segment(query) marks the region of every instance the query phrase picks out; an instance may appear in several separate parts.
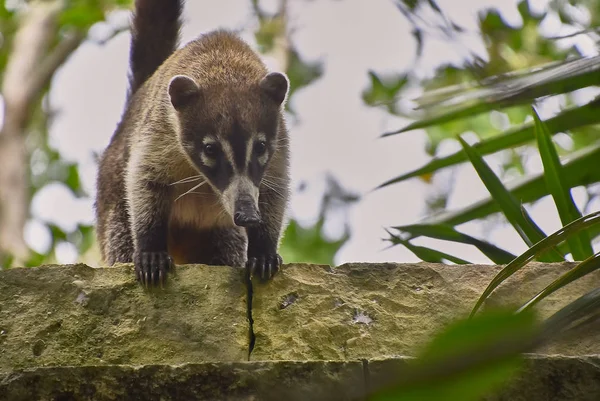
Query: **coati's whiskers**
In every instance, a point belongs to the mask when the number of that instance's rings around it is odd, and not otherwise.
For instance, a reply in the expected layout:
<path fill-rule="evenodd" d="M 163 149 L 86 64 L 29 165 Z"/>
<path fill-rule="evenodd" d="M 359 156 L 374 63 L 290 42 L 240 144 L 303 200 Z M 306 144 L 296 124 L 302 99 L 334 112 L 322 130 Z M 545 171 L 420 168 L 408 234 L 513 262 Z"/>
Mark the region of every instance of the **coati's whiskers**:
<path fill-rule="evenodd" d="M 262 182 L 265 186 L 266 187 L 282 198 L 285 198 L 285 196 L 276 188 L 277 184 L 265 178 L 263 178 Z"/>
<path fill-rule="evenodd" d="M 203 185 L 208 181 L 203 181 L 186 192 L 177 197 L 175 200 L 176 201 L 186 195 L 191 193 L 202 186 Z"/>
<path fill-rule="evenodd" d="M 266 174 L 263 177 L 263 179 L 268 179 L 269 181 L 273 180 L 280 181 L 285 183 L 289 181 L 285 178 L 281 177 L 273 176 Z"/>
<path fill-rule="evenodd" d="M 201 192 L 190 192 L 189 195 L 197 195 L 207 197 L 212 197 L 213 195 L 209 193 Z"/>
<path fill-rule="evenodd" d="M 229 216 L 229 213 L 227 213 L 226 209 L 222 207 L 221 207 L 216 217 L 215 216 L 215 220 L 219 221 L 225 217 Z M 216 206 L 221 203 L 218 199 L 217 201 L 213 203 L 213 206 Z"/>
<path fill-rule="evenodd" d="M 279 196 L 283 197 L 283 195 L 279 190 L 274 184 L 274 183 L 266 181 L 263 180 L 263 184 L 269 189 Z"/>
<path fill-rule="evenodd" d="M 174 185 L 187 183 L 197 181 L 203 178 L 203 176 L 201 175 L 195 175 L 197 176 L 193 176 L 187 177 L 178 181 L 174 182 L 168 185 Z"/>
<path fill-rule="evenodd" d="M 222 209 L 217 216 L 216 220 L 220 220 L 228 216 L 228 214 L 226 210 L 224 209 Z"/>

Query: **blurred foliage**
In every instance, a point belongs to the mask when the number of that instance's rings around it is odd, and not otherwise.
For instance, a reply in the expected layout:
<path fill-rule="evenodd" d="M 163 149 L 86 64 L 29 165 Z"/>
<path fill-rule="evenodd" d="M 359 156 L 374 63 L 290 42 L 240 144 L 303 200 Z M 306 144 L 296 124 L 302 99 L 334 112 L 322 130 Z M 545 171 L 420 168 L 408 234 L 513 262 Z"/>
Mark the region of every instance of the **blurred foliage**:
<path fill-rule="evenodd" d="M 30 201 L 43 188 L 49 184 L 60 183 L 69 188 L 75 197 L 90 196 L 83 191 L 80 180 L 78 165 L 64 159 L 49 143 L 48 130 L 55 112 L 49 103 L 46 95 L 51 88 L 47 87 L 38 96 L 39 100 L 31 115 L 27 130 L 27 144 L 30 156 L 29 168 Z M 51 52 L 71 35 L 85 35 L 94 24 L 104 21 L 110 12 L 130 6 L 131 0 L 72 0 L 64 2 L 64 7 L 60 14 L 52 43 Z M 54 224 L 46 221 L 40 221 L 51 232 L 51 247 L 44 255 L 31 250 L 31 258 L 25 263 L 28 267 L 55 261 L 55 250 L 57 245 L 63 242 L 73 244 L 81 255 L 91 248 L 95 240 L 93 226 L 78 224 L 74 230 L 66 232 Z M 0 77 L 3 77 L 7 61 L 11 54 L 11 48 L 15 33 L 19 25 L 22 13 L 26 12 L 27 2 L 17 0 L 0 4 Z M 6 267 L 11 265 L 9 259 Z"/>
<path fill-rule="evenodd" d="M 316 223 L 305 227 L 292 218 L 284 233 L 279 252 L 286 263 L 310 263 L 330 265 L 334 266 L 334 258 L 339 249 L 349 240 L 351 233 L 349 226 L 344 221 L 344 231 L 340 238 L 329 239 L 324 232 L 325 224 L 333 212 L 344 211 L 359 199 L 358 195 L 342 187 L 334 177 L 328 176 L 326 180 L 327 187 L 322 197 L 319 213 Z"/>
<path fill-rule="evenodd" d="M 463 93 L 482 83 L 501 81 L 502 75 L 518 70 L 536 67 L 546 63 L 564 60 L 569 56 L 582 56 L 576 45 L 564 48 L 557 39 L 541 36 L 540 27 L 545 18 L 550 18 L 556 14 L 565 14 L 573 2 L 559 1 L 552 2 L 552 8 L 538 15 L 533 12 L 527 0 L 523 0 L 518 5 L 518 10 L 523 22 L 520 27 L 513 27 L 504 20 L 497 10 L 492 8 L 479 12 L 479 33 L 486 48 L 486 55 L 482 57 L 471 53 L 461 66 L 448 64 L 440 65 L 430 76 L 423 78 L 415 75 L 416 68 L 407 74 L 408 85 L 397 86 L 394 82 L 387 83 L 384 90 L 388 91 L 386 103 L 398 103 L 404 89 L 419 87 L 426 93 L 417 101 L 419 107 L 427 106 L 432 96 L 453 90 L 447 94 L 468 96 Z M 440 8 L 433 1 L 415 0 L 406 2 L 396 1 L 400 4 L 409 3 L 409 10 L 403 9 L 404 14 L 410 16 L 409 20 L 424 40 L 430 35 L 434 38 L 439 38 L 441 30 L 442 38 L 455 47 L 458 53 L 464 53 L 460 36 L 464 30 L 448 19 Z M 455 136 L 461 133 L 472 131 L 482 140 L 499 134 L 498 129 L 492 124 L 493 118 L 491 113 L 477 114 L 469 113 L 470 118 L 462 119 L 451 119 L 440 124 L 428 125 L 426 130 L 429 140 L 428 151 L 434 157 L 441 141 L 448 139 L 453 140 Z M 520 107 L 509 107 L 502 110 L 512 125 L 523 123 L 530 114 L 528 105 Z M 591 0 L 584 2 L 574 2 L 581 6 L 585 3 L 591 15 L 597 14 L 600 4 L 597 0 Z M 412 119 L 420 116 L 397 104 L 395 114 Z M 428 9 L 438 16 L 439 22 L 429 22 L 425 27 L 422 16 Z M 368 105 L 379 106 L 379 103 L 365 99 Z M 372 83 L 367 92 L 375 90 L 377 86 Z M 573 104 L 573 100 L 567 96 L 566 103 Z M 498 105 L 494 104 L 486 109 L 496 109 Z M 587 35 L 594 37 L 595 31 L 590 31 Z M 578 27 L 582 24 L 573 22 L 573 26 Z M 443 89 L 442 93 L 435 92 L 436 89 Z M 580 144 L 578 148 L 586 145 L 590 142 Z M 596 73 L 595 84 L 599 81 Z M 594 26 L 589 23 L 584 28 Z M 419 66 L 417 58 L 415 66 Z M 409 130 L 417 127 L 409 126 Z M 509 105 L 514 104 L 514 99 Z"/>
<path fill-rule="evenodd" d="M 255 37 L 259 50 L 264 53 L 277 52 L 281 55 L 282 60 L 280 60 L 285 67 L 285 72 L 290 82 L 290 86 L 288 99 L 292 98 L 295 92 L 319 79 L 323 73 L 323 63 L 319 61 L 307 61 L 303 59 L 293 44 L 290 35 L 290 28 L 288 25 L 287 4 L 287 0 L 280 0 L 279 5 L 279 9 L 274 13 L 267 13 L 260 5 L 260 0 L 251 0 L 252 6 L 259 25 L 255 33 Z M 293 115 L 294 111 L 289 100 L 286 104 L 286 110 Z"/>
<path fill-rule="evenodd" d="M 398 94 L 408 82 L 408 78 L 407 74 L 403 74 L 396 76 L 380 76 L 373 71 L 369 71 L 370 84 L 370 88 L 363 92 L 362 97 L 364 102 L 369 105 L 374 106 L 381 105 L 385 107 L 390 113 L 395 114 L 399 112 L 397 103 L 395 101 Z"/>
<path fill-rule="evenodd" d="M 463 319 L 452 323 L 434 337 L 417 355 L 415 359 L 408 361 L 404 366 L 385 372 L 385 377 L 377 377 L 378 381 L 386 383 L 368 399 L 375 401 L 400 400 L 420 401 L 431 400 L 448 400 L 475 401 L 491 394 L 518 374 L 524 365 L 522 352 L 531 350 L 538 328 L 534 313 L 514 314 L 511 310 L 487 311 L 473 319 Z"/>
<path fill-rule="evenodd" d="M 304 228 L 297 220 L 291 219 L 284 233 L 282 242 L 279 251 L 285 263 L 310 263 L 330 265 L 334 265 L 334 256 L 345 242 L 349 239 L 350 234 L 347 230 L 340 239 L 334 240 L 330 240 L 326 238 L 323 232 L 323 227 L 325 222 L 324 218 L 319 218 L 315 225 Z"/>
<path fill-rule="evenodd" d="M 410 241 L 421 236 L 475 245 L 492 261 L 499 263 L 498 255 L 488 252 L 494 245 L 477 238 L 467 238 L 455 229 L 456 225 L 482 219 L 500 211 L 529 247 L 547 237 L 529 216 L 524 204 L 551 194 L 563 226 L 583 216 L 571 197 L 571 187 L 586 186 L 590 198 L 594 196 L 593 186 L 600 182 L 600 171 L 597 167 L 600 148 L 599 114 L 600 96 L 584 103 L 573 94 L 580 89 L 596 94 L 600 80 L 600 56 L 585 56 L 575 44 L 567 45 L 561 39 L 543 36 L 540 27 L 547 19 L 556 17 L 579 37 L 585 37 L 598 42 L 600 35 L 594 24 L 600 5 L 600 1 L 552 1 L 546 11 L 534 13 L 528 0 L 521 0 L 517 8 L 523 23 L 517 26 L 509 25 L 494 8 L 479 12 L 478 31 L 487 53 L 480 56 L 467 51 L 462 65 L 441 65 L 429 76 L 418 76 L 418 57 L 412 70 L 395 78 L 384 78 L 370 71 L 371 84 L 362 95 L 368 105 L 385 108 L 388 112 L 415 121 L 400 129 L 382 135 L 389 136 L 424 128 L 428 139 L 426 150 L 432 157 L 431 162 L 382 183 L 379 188 L 397 184 L 416 177 L 433 186 L 432 177 L 469 160 L 492 196 L 456 211 L 444 211 L 431 215 L 418 225 L 398 226 L 390 229 L 390 241 L 394 244 L 402 244 L 424 260 L 440 260 L 439 251 L 414 246 Z M 465 30 L 450 20 L 434 1 L 396 1 L 398 7 L 413 25 L 421 48 L 425 40 L 437 35 L 462 51 L 461 36 Z M 563 260 L 569 253 L 576 261 L 592 257 L 592 242 L 600 233 L 599 227 L 592 227 L 547 252 L 535 255 L 540 260 Z M 542 108 L 550 97 L 558 98 L 562 110 L 542 123 L 531 104 Z M 536 149 L 543 162 L 544 173 L 535 175 L 526 170 L 523 159 Z M 438 155 L 439 144 L 444 141 L 459 141 L 463 149 L 448 155 Z M 495 154 L 504 160 L 497 176 L 481 156 Z M 419 87 L 423 93 L 414 101 L 416 108 L 411 112 L 403 92 Z M 552 137 L 558 133 L 569 136 L 572 146 L 558 147 Z M 467 133 L 479 141 L 470 146 L 460 137 Z M 522 176 L 507 185 L 502 182 L 503 176 Z M 446 260 L 461 264 L 462 258 L 447 254 Z M 437 199 L 435 205 L 444 205 L 445 201 Z M 586 20 L 585 15 L 596 16 Z M 426 19 L 424 15 L 436 17 Z"/>
<path fill-rule="evenodd" d="M 9 46 L 16 29 L 15 12 L 13 9 L 7 9 L 5 1 L 0 4 L 0 85 L 2 82 L 3 73 L 5 69 L 9 54 Z"/>
<path fill-rule="evenodd" d="M 566 225 L 559 230 L 540 241 L 506 265 L 491 281 L 478 300 L 470 315 L 473 316 L 497 287 L 532 260 L 537 256 L 551 249 L 555 246 L 562 242 L 577 239 L 584 230 L 590 227 L 598 227 L 600 223 L 600 212 L 596 212 L 582 217 Z M 583 261 L 559 277 L 522 306 L 520 310 L 527 309 L 553 292 L 590 273 L 596 270 L 600 267 L 600 253 L 588 257 Z"/>
<path fill-rule="evenodd" d="M 571 7 L 585 7 L 590 15 L 598 15 L 599 1 L 554 1 L 544 13 L 532 13 L 528 0 L 519 2 L 518 9 L 523 22 L 520 27 L 509 26 L 495 9 L 480 13 L 479 28 L 487 53 L 483 58 L 472 55 L 461 66 L 447 65 L 437 68 L 432 77 L 420 77 L 408 72 L 403 84 L 371 74 L 371 86 L 363 94 L 364 101 L 371 106 L 384 106 L 388 112 L 417 121 L 384 136 L 396 135 L 417 129 L 424 129 L 429 139 L 426 151 L 433 157 L 429 163 L 381 184 L 380 189 L 416 177 L 432 184 L 432 176 L 468 160 L 491 196 L 460 210 L 430 216 L 419 224 L 392 227 L 388 231 L 392 245 L 401 244 L 423 260 L 458 264 L 469 263 L 462 258 L 411 243 L 415 238 L 426 237 L 475 246 L 494 263 L 506 265 L 493 279 L 475 304 L 468 320 L 458 322 L 429 344 L 437 353 L 424 352 L 404 369 L 396 374 L 389 387 L 379 391 L 373 399 L 384 400 L 480 399 L 515 374 L 521 353 L 534 351 L 537 346 L 575 330 L 598 326 L 600 311 L 600 288 L 595 289 L 559 311 L 537 328 L 516 325 L 518 320 L 532 311 L 532 307 L 556 291 L 600 268 L 600 253 L 594 253 L 593 242 L 600 234 L 600 212 L 584 214 L 574 202 L 571 191 L 576 185 L 592 188 L 600 182 L 598 165 L 600 146 L 598 131 L 600 98 L 596 91 L 600 81 L 600 56 L 585 56 L 574 46 L 558 46 L 559 39 L 542 37 L 539 25 L 554 12 L 562 21 L 598 42 L 598 33 L 591 21 L 580 21 Z M 564 261 L 568 255 L 580 262 L 545 287 L 514 312 L 501 317 L 477 313 L 491 294 L 508 279 L 534 259 L 551 262 Z M 485 240 L 464 234 L 455 226 L 484 218 L 499 211 L 530 249 L 517 257 Z M 461 28 L 453 25 L 434 2 L 418 1 L 401 10 L 416 27 L 420 49 L 426 36 L 419 26 L 419 8 L 430 7 L 444 23 L 437 27 L 450 42 L 457 43 Z M 531 217 L 524 204 L 544 197 L 551 196 L 563 227 L 547 236 Z M 562 111 L 543 122 L 537 112 L 549 97 L 560 97 Z M 534 149 L 542 160 L 543 172 L 534 176 L 523 167 L 522 156 Z M 420 87 L 424 92 L 416 101 L 416 112 L 409 113 L 401 99 L 404 89 Z M 506 161 L 497 175 L 482 156 L 495 153 L 504 153 Z M 458 141 L 462 150 L 447 156 L 437 156 L 441 141 Z M 598 97 L 586 102 L 577 102 L 573 92 L 581 89 L 590 91 Z M 569 135 L 573 145 L 567 149 L 556 144 L 552 136 L 558 133 Z M 523 176 L 508 186 L 501 180 L 511 169 Z M 468 133 L 480 140 L 471 146 L 461 136 Z M 488 333 L 489 344 L 482 350 L 479 336 Z M 469 327 L 457 338 L 461 326 Z M 505 124 L 497 124 L 499 115 L 505 120 Z M 445 360 L 446 354 L 454 352 L 450 361 Z M 453 338 L 465 344 L 452 343 Z"/>
<path fill-rule="evenodd" d="M 507 264 L 494 278 L 477 301 L 469 317 L 456 320 L 439 332 L 417 354 L 416 358 L 403 364 L 392 365 L 373 381 L 381 384 L 372 390 L 371 400 L 436 400 L 445 399 L 478 400 L 498 392 L 510 385 L 510 381 L 518 376 L 523 366 L 523 353 L 533 353 L 546 343 L 566 338 L 572 339 L 599 332 L 600 327 L 600 287 L 584 294 L 542 322 L 536 320 L 532 307 L 552 293 L 574 281 L 600 268 L 600 253 L 591 256 L 560 276 L 516 310 L 510 309 L 496 310 L 488 308 L 481 313 L 477 313 L 494 290 L 517 271 L 525 267 L 528 262 L 562 242 L 576 239 L 587 229 L 600 224 L 600 212 L 596 212 L 573 221 L 536 244 Z M 448 228 L 445 235 L 459 237 L 461 236 Z M 427 230 L 431 228 L 424 226 L 419 230 Z"/>
<path fill-rule="evenodd" d="M 577 338 L 597 332 L 600 326 L 600 287 L 578 298 L 543 321 L 539 321 L 531 309 L 521 310 L 517 313 L 510 309 L 491 309 L 471 318 L 458 319 L 439 332 L 418 352 L 416 357 L 403 363 L 390 364 L 388 369 L 382 370 L 370 381 L 378 383 L 371 391 L 369 400 L 388 401 L 480 400 L 500 393 L 523 373 L 524 353 L 534 353 L 543 345 L 566 337 Z"/>

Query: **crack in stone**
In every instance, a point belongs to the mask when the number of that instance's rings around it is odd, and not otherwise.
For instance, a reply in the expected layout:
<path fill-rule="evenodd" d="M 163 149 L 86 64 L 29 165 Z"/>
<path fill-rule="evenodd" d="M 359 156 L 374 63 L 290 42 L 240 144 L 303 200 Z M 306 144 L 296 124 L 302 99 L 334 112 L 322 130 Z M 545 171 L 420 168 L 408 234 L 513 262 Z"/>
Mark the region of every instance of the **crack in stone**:
<path fill-rule="evenodd" d="M 248 350 L 248 361 L 250 361 L 251 355 L 254 348 L 255 344 L 256 337 L 253 328 L 253 324 L 254 322 L 252 314 L 253 289 L 252 280 L 250 273 L 250 269 L 246 269 L 245 280 L 246 288 L 247 292 L 246 296 L 247 310 L 247 317 L 249 325 L 248 330 L 248 339 L 249 343 Z"/>
<path fill-rule="evenodd" d="M 368 399 L 371 392 L 370 373 L 369 367 L 369 363 L 367 359 L 361 359 L 363 371 L 364 388 L 364 392 L 365 396 L 364 399 L 366 400 Z"/>

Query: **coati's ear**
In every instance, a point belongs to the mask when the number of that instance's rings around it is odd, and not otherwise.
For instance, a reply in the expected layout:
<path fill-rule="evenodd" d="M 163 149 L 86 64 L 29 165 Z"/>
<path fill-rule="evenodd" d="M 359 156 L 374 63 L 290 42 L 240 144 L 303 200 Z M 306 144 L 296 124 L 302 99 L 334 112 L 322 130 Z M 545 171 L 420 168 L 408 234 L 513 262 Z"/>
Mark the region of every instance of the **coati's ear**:
<path fill-rule="evenodd" d="M 176 75 L 171 80 L 169 84 L 168 91 L 172 105 L 176 110 L 180 110 L 191 102 L 199 97 L 200 93 L 200 89 L 193 79 L 184 75 Z"/>
<path fill-rule="evenodd" d="M 282 73 L 276 72 L 272 72 L 263 77 L 259 84 L 261 89 L 280 106 L 286 99 L 288 93 L 289 85 L 289 81 L 286 75 Z"/>

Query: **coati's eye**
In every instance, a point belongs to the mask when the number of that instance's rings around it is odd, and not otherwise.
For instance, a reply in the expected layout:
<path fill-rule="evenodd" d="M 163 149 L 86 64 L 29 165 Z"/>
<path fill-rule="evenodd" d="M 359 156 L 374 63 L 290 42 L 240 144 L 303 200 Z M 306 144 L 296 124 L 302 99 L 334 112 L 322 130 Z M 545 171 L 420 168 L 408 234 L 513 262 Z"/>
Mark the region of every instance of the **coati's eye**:
<path fill-rule="evenodd" d="M 260 141 L 254 144 L 254 151 L 257 156 L 261 156 L 265 153 L 266 149 L 266 145 L 265 141 Z"/>
<path fill-rule="evenodd" d="M 202 149 L 204 154 L 209 157 L 215 157 L 217 153 L 217 148 L 214 144 L 208 143 L 209 144 L 205 144 Z"/>

